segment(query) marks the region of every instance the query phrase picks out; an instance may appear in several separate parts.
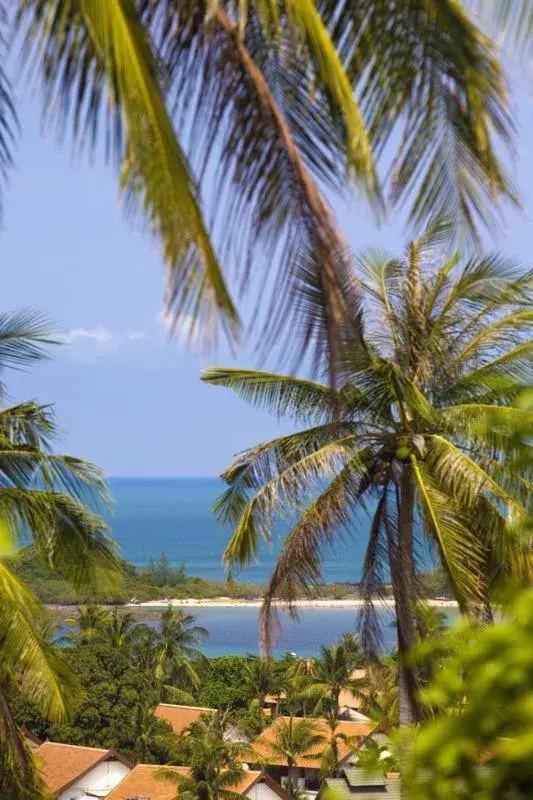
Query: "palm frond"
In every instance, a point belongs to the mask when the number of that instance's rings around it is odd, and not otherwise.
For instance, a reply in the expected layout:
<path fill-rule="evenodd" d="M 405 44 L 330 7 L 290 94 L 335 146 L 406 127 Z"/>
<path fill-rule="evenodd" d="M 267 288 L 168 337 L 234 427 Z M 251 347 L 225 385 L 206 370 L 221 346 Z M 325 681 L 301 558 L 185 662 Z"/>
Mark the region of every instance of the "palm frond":
<path fill-rule="evenodd" d="M 108 131 L 116 159 L 122 167 L 122 184 L 130 212 L 139 212 L 160 241 L 168 270 L 167 307 L 175 326 L 184 326 L 189 338 L 215 338 L 221 325 L 231 339 L 238 329 L 238 316 L 227 288 L 203 218 L 196 186 L 167 110 L 158 75 L 158 65 L 134 0 L 40 0 L 21 0 L 18 24 L 27 32 L 25 57 L 40 68 L 49 112 L 58 113 L 64 124 L 71 119 L 74 139 L 78 141 L 88 134 L 95 141 L 101 120 L 107 118 Z"/>
<path fill-rule="evenodd" d="M 381 621 L 377 603 L 384 598 L 385 576 L 385 569 L 388 557 L 384 516 L 387 514 L 387 485 L 382 490 L 372 518 L 361 578 L 360 593 L 362 604 L 358 614 L 358 628 L 362 649 L 372 658 L 376 657 L 383 647 L 383 637 Z"/>
<path fill-rule="evenodd" d="M 294 602 L 301 592 L 310 595 L 321 577 L 321 562 L 323 551 L 343 529 L 347 530 L 353 514 L 357 508 L 364 509 L 364 491 L 367 479 L 363 453 L 353 455 L 346 465 L 335 475 L 328 485 L 303 513 L 286 538 L 282 552 L 279 557 L 265 593 L 260 617 L 262 645 L 266 651 L 270 650 L 273 641 L 277 620 L 276 600 L 281 601 L 293 616 L 297 618 L 297 610 Z"/>
<path fill-rule="evenodd" d="M 453 366 L 470 359 L 478 358 L 482 355 L 491 353 L 492 357 L 501 349 L 508 350 L 510 344 L 516 341 L 521 335 L 529 330 L 533 324 L 533 310 L 517 310 L 486 325 L 479 331 L 475 331 L 462 347 L 453 360 Z"/>
<path fill-rule="evenodd" d="M 428 438 L 429 445 L 426 453 L 425 462 L 428 468 L 438 479 L 442 486 L 444 483 L 456 501 L 466 508 L 474 506 L 480 495 L 484 494 L 490 497 L 495 502 L 500 502 L 506 509 L 511 509 L 515 515 L 525 516 L 526 512 L 512 494 L 505 490 L 492 476 L 483 465 L 476 461 L 452 442 L 442 436 L 435 434 Z"/>
<path fill-rule="evenodd" d="M 533 412 L 525 409 L 508 406 L 485 405 L 480 403 L 473 403 L 447 407 L 442 410 L 442 416 L 453 435 L 460 435 L 474 442 L 493 450 L 503 450 L 512 455 L 514 440 L 518 439 L 518 446 L 527 441 L 533 430 Z"/>
<path fill-rule="evenodd" d="M 448 495 L 443 492 L 428 473 L 424 465 L 417 460 L 415 456 L 411 456 L 411 463 L 416 482 L 420 493 L 422 510 L 427 520 L 427 526 L 437 545 L 441 561 L 454 589 L 455 596 L 461 607 L 466 608 L 469 603 L 478 603 L 480 599 L 479 575 L 483 572 L 484 551 L 483 546 L 469 527 L 459 508 Z"/>
<path fill-rule="evenodd" d="M 0 367 L 21 368 L 47 357 L 43 346 L 58 343 L 53 337 L 51 325 L 47 317 L 38 311 L 29 309 L 6 312 L 0 315 Z"/>
<path fill-rule="evenodd" d="M 338 427 L 328 423 L 268 441 L 241 453 L 228 470 L 223 473 L 222 478 L 230 486 L 216 501 L 214 509 L 217 516 L 225 526 L 235 524 L 248 502 L 250 493 L 277 477 L 284 469 L 301 461 L 328 445 L 358 434 L 360 426 L 350 421 Z"/>
<path fill-rule="evenodd" d="M 314 362 L 322 367 L 327 358 L 334 363 L 338 357 L 340 324 L 355 325 L 360 335 L 360 319 L 354 319 L 352 296 L 347 297 L 346 276 L 352 267 L 349 250 L 309 169 L 319 163 L 323 149 L 337 166 L 339 154 L 321 138 L 310 139 L 309 130 L 325 124 L 308 101 L 310 92 L 299 91 L 284 95 L 288 89 L 277 82 L 281 72 L 304 74 L 304 86 L 310 86 L 300 53 L 286 32 L 288 22 L 280 23 L 282 42 L 274 36 L 269 46 L 263 39 L 263 27 L 251 12 L 242 37 L 237 24 L 219 2 L 211 15 L 209 3 L 147 2 L 154 37 L 169 72 L 179 125 L 192 127 L 193 162 L 199 175 L 208 176 L 213 199 L 213 228 L 219 233 L 221 258 L 235 264 L 242 287 L 248 289 L 252 258 L 264 261 L 267 252 L 269 268 L 264 270 L 262 301 L 268 291 L 270 298 L 254 315 L 263 354 L 282 341 L 296 361 L 306 350 L 313 354 Z M 317 75 L 318 94 L 324 79 Z"/>
<path fill-rule="evenodd" d="M 245 565 L 258 555 L 260 541 L 271 542 L 271 528 L 276 512 L 281 513 L 299 507 L 305 497 L 309 497 L 317 488 L 320 482 L 332 477 L 349 461 L 355 460 L 353 449 L 357 441 L 358 437 L 352 433 L 339 438 L 337 431 L 337 436 L 331 441 L 289 463 L 273 477 L 256 490 L 254 495 L 247 503 L 223 555 L 224 561 L 229 568 L 234 564 Z"/>
<path fill-rule="evenodd" d="M 512 51 L 527 55 L 533 42 L 533 5 L 530 0 L 469 0 L 469 4 L 473 6 L 485 22 L 489 24 L 491 32 L 501 42 L 507 43 Z"/>
<path fill-rule="evenodd" d="M 500 159 L 501 145 L 512 148 L 514 131 L 508 105 L 508 88 L 496 48 L 462 4 L 449 0 L 444 2 L 368 0 L 357 3 L 322 0 L 319 8 L 326 22 L 331 26 L 333 40 L 339 42 L 343 59 L 353 74 L 357 93 L 376 149 L 381 152 L 394 134 L 401 139 L 390 171 L 393 202 L 409 202 L 410 219 L 419 227 L 436 213 L 453 220 L 455 229 L 477 235 L 478 226 L 495 224 L 494 202 L 505 198 L 516 204 L 516 193 Z"/>
<path fill-rule="evenodd" d="M 11 83 L 2 65 L 0 69 L 0 214 L 1 216 L 3 195 L 13 163 L 12 152 L 18 130 L 18 120 L 13 100 Z M 5 2 L 0 2 L 0 49 L 2 60 L 2 64 L 5 63 L 7 53 L 5 28 L 8 22 L 8 18 Z"/>
<path fill-rule="evenodd" d="M 267 372 L 217 367 L 206 370 L 202 375 L 202 380 L 207 383 L 232 389 L 252 406 L 264 409 L 280 418 L 287 417 L 324 422 L 333 415 L 334 403 L 334 393 L 329 386 L 300 378 Z"/>
<path fill-rule="evenodd" d="M 48 453 L 57 434 L 57 427 L 53 409 L 49 406 L 43 406 L 33 402 L 23 402 L 13 406 L 8 407 L 0 410 L 0 440 L 11 446 L 25 446 L 35 450 L 41 450 Z"/>
<path fill-rule="evenodd" d="M 23 489 L 15 487 L 3 487 L 0 491 L 0 517 L 15 540 L 29 530 L 34 540 L 38 556 L 50 569 L 56 569 L 67 577 L 77 588 L 102 585 L 117 578 L 121 573 L 121 564 L 115 553 L 115 545 L 107 536 L 105 527 L 101 519 L 88 510 L 72 496 L 36 489 Z"/>
<path fill-rule="evenodd" d="M 3 653 L 2 670 L 8 670 L 9 677 L 27 697 L 31 697 L 32 701 L 46 719 L 58 722 L 66 720 L 80 696 L 80 688 L 74 676 L 52 647 L 45 642 L 38 632 L 36 625 L 43 617 L 43 612 L 36 599 L 16 577 L 9 571 L 5 565 L 0 563 L 0 631 Z"/>

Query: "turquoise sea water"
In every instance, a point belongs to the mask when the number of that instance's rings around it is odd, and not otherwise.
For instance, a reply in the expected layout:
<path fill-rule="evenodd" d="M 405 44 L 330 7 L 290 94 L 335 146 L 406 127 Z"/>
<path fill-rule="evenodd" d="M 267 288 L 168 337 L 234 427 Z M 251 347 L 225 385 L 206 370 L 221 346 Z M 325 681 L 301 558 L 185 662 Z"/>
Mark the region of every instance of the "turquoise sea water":
<path fill-rule="evenodd" d="M 224 488 L 224 484 L 217 478 L 109 478 L 109 486 L 115 501 L 114 513 L 110 520 L 112 535 L 121 548 L 123 557 L 136 565 L 144 565 L 164 552 L 173 564 L 185 563 L 188 574 L 213 579 L 223 579 L 222 554 L 231 532 L 219 527 L 212 511 L 214 501 Z M 362 513 L 353 523 L 353 533 L 329 552 L 325 560 L 324 580 L 330 582 L 357 582 L 360 578 L 369 527 L 368 517 Z M 272 551 L 263 546 L 259 561 L 242 572 L 239 580 L 262 583 L 267 581 L 279 550 L 280 536 L 285 531 L 281 528 L 273 536 Z"/>
<path fill-rule="evenodd" d="M 113 515 L 109 520 L 113 538 L 120 545 L 122 557 L 137 565 L 144 565 L 164 552 L 175 566 L 184 561 L 188 574 L 223 581 L 222 553 L 231 532 L 219 528 L 212 513 L 213 502 L 224 487 L 218 478 L 111 478 L 108 483 L 116 504 Z M 346 631 L 355 631 L 357 615 L 353 608 L 303 609 L 299 623 L 284 618 L 276 649 L 279 654 L 288 651 L 303 655 L 317 652 L 321 644 L 331 645 Z M 258 652 L 258 610 L 254 608 L 203 608 L 193 610 L 199 622 L 208 628 L 211 636 L 203 648 L 207 655 Z M 323 579 L 329 582 L 357 582 L 360 577 L 368 533 L 368 519 L 363 516 L 354 521 L 353 534 L 326 555 Z M 279 549 L 281 530 L 274 537 L 272 550 L 263 548 L 258 562 L 239 575 L 239 579 L 259 583 L 267 582 Z M 390 612 L 383 612 L 383 626 L 386 644 L 391 648 L 395 636 Z"/>

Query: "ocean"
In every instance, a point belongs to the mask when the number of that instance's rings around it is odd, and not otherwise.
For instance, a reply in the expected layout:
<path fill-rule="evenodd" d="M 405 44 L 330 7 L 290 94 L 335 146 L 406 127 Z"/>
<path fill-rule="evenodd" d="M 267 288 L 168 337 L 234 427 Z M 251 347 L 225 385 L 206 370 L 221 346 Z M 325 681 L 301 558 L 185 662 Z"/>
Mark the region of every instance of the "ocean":
<path fill-rule="evenodd" d="M 108 482 L 114 501 L 114 511 L 109 520 L 112 536 L 119 546 L 123 558 L 140 567 L 164 553 L 173 565 L 184 563 L 188 574 L 215 580 L 225 580 L 222 553 L 231 533 L 219 527 L 212 513 L 213 503 L 225 486 L 218 478 L 110 478 Z M 315 608 L 302 610 L 299 623 L 284 617 L 275 653 L 293 652 L 299 656 L 317 653 L 321 644 L 328 646 L 337 641 L 344 632 L 356 630 L 357 612 L 352 608 Z M 258 652 L 258 609 L 246 607 L 234 608 L 197 608 L 192 612 L 209 631 L 209 639 L 202 648 L 207 656 Z M 357 582 L 360 578 L 369 527 L 368 519 L 363 516 L 354 521 L 354 534 L 327 552 L 324 565 L 324 580 L 328 582 Z M 238 580 L 264 584 L 268 579 L 279 551 L 283 528 L 273 535 L 272 549 L 263 546 L 258 561 L 237 575 Z M 385 643 L 389 648 L 394 645 L 395 635 L 392 613 L 383 610 L 383 626 Z"/>
<path fill-rule="evenodd" d="M 213 504 L 225 486 L 219 478 L 110 478 L 108 484 L 115 501 L 114 512 L 109 520 L 112 536 L 119 545 L 124 558 L 135 565 L 141 566 L 165 553 L 174 566 L 184 562 L 188 574 L 215 580 L 224 580 L 222 554 L 232 532 L 219 526 L 212 512 Z M 360 578 L 369 527 L 368 518 L 362 513 L 354 523 L 354 533 L 327 553 L 324 568 L 324 580 L 328 582 L 357 582 Z M 286 530 L 280 528 L 273 536 L 272 549 L 262 546 L 259 560 L 238 575 L 239 581 L 263 583 L 268 580 L 280 548 L 281 539 Z"/>

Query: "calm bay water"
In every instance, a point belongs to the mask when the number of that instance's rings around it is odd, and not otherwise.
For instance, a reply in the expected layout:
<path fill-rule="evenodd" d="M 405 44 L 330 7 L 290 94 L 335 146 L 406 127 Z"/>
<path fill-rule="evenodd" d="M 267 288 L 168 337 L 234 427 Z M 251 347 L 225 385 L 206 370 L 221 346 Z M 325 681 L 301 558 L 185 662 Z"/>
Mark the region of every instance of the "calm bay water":
<path fill-rule="evenodd" d="M 212 513 L 213 502 L 223 489 L 223 483 L 218 478 L 111 478 L 108 483 L 116 504 L 113 515 L 109 520 L 113 537 L 120 547 L 124 558 L 135 565 L 141 566 L 165 553 L 173 565 L 185 563 L 188 574 L 223 581 L 222 553 L 231 533 L 219 527 Z M 355 631 L 357 614 L 353 608 L 315 608 L 302 610 L 300 621 L 296 623 L 285 617 L 276 650 L 279 654 L 288 651 L 301 655 L 316 653 L 321 644 L 332 645 L 345 631 Z M 210 636 L 203 649 L 207 655 L 258 652 L 258 608 L 197 608 L 193 612 L 200 623 L 209 629 Z M 364 515 L 354 521 L 354 534 L 328 553 L 325 560 L 324 579 L 329 582 L 357 582 L 360 576 L 370 523 Z M 260 583 L 267 581 L 278 553 L 282 529 L 273 538 L 272 552 L 264 546 L 259 560 L 239 575 L 239 580 Z M 383 626 L 386 644 L 390 647 L 394 644 L 395 633 L 391 625 L 392 613 L 383 611 Z"/>

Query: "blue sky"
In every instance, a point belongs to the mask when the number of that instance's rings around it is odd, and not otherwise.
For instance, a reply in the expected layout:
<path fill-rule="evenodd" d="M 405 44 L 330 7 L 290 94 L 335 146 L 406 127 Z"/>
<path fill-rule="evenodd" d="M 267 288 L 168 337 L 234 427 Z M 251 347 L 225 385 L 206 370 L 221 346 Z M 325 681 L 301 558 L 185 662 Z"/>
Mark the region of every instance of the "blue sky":
<path fill-rule="evenodd" d="M 157 248 L 147 235 L 132 228 L 121 215 L 115 174 L 101 163 L 89 166 L 86 159 L 73 159 L 68 146 L 59 147 L 52 134 L 42 135 L 39 106 L 28 94 L 18 103 L 23 132 L 16 154 L 16 167 L 5 199 L 3 227 L 0 233 L 0 259 L 2 275 L 2 308 L 34 307 L 46 310 L 70 343 L 53 351 L 53 359 L 26 373 L 11 373 L 6 379 L 11 398 L 54 402 L 63 432 L 63 450 L 94 461 L 110 475 L 214 475 L 227 466 L 233 454 L 249 445 L 272 436 L 284 429 L 262 412 L 249 408 L 229 392 L 200 384 L 200 369 L 212 363 L 232 363 L 225 351 L 207 361 L 185 351 L 178 341 L 168 341 L 160 319 L 163 291 L 163 269 Z M 532 261 L 533 224 L 528 210 L 532 207 L 533 146 L 533 104 L 525 88 L 515 96 L 519 126 L 517 177 L 523 194 L 524 212 L 507 214 L 506 227 L 495 243 L 501 251 Z M 405 241 L 400 217 L 393 217 L 378 230 L 360 202 L 349 206 L 333 201 L 348 240 L 356 250 L 372 245 L 396 250 Z M 240 365 L 253 366 L 253 359 L 240 358 Z"/>

